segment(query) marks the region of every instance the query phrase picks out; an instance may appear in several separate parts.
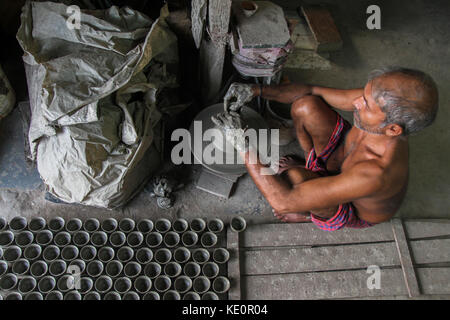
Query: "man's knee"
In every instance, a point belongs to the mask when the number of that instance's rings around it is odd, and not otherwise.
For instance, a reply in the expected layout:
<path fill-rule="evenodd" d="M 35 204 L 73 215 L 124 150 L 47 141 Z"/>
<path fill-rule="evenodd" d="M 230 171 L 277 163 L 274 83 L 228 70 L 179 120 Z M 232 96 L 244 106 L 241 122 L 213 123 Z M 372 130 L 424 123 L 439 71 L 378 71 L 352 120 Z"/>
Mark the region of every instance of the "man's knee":
<path fill-rule="evenodd" d="M 313 115 L 321 106 L 324 102 L 317 96 L 312 95 L 308 95 L 294 101 L 291 107 L 291 115 L 292 119 L 305 119 L 305 117 Z"/>

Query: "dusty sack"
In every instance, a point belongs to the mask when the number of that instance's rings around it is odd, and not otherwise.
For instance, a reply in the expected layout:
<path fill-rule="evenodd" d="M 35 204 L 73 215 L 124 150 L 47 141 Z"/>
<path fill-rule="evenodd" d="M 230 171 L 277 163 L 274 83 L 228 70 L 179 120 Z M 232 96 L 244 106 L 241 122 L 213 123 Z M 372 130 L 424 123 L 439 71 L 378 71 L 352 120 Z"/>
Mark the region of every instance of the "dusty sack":
<path fill-rule="evenodd" d="M 31 120 L 28 137 L 32 159 L 36 161 L 39 173 L 49 192 L 62 201 L 108 208 L 120 207 L 145 184 L 159 164 L 159 145 L 161 113 L 157 110 L 158 96 L 162 89 L 177 87 L 176 70 L 178 61 L 176 36 L 171 32 L 165 21 L 168 11 L 166 6 L 162 9 L 160 18 L 153 22 L 146 16 L 129 8 L 112 7 L 106 10 L 80 10 L 80 28 L 69 28 L 67 22 L 72 13 L 66 5 L 50 2 L 27 2 L 23 8 L 17 39 L 25 52 L 23 58 L 25 65 L 30 100 Z"/>

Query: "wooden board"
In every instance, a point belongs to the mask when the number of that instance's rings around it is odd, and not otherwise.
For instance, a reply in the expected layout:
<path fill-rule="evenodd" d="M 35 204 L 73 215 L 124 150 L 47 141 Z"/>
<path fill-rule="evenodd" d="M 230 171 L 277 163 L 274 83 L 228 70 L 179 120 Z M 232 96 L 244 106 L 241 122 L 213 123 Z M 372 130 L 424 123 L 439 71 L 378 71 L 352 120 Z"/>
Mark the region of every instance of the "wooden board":
<path fill-rule="evenodd" d="M 412 260 L 414 265 L 419 264 L 445 263 L 450 263 L 450 239 L 440 239 L 438 240 L 424 240 L 410 241 Z M 450 283 L 450 277 L 449 280 Z"/>
<path fill-rule="evenodd" d="M 321 6 L 302 6 L 302 11 L 305 17 L 312 32 L 316 42 L 316 46 L 315 50 L 318 52 L 333 51 L 339 50 L 342 48 L 343 42 L 339 32 L 329 11 L 325 8 Z"/>
<path fill-rule="evenodd" d="M 338 246 L 311 248 L 294 248 L 278 249 L 246 251 L 243 256 L 245 260 L 242 271 L 243 275 L 279 274 L 286 273 L 311 272 L 353 269 L 367 269 L 368 266 L 375 265 L 382 267 L 400 267 L 400 262 L 396 250 L 395 244 L 391 241 L 390 243 L 372 244 L 360 244 L 344 246 Z"/>
<path fill-rule="evenodd" d="M 244 298 L 252 300 L 263 299 L 285 300 L 302 299 L 329 299 L 367 297 L 390 297 L 400 296 L 407 299 L 407 291 L 400 268 L 392 269 L 381 269 L 381 276 L 380 289 L 368 289 L 367 284 L 367 280 L 370 275 L 364 270 L 289 274 L 277 275 L 246 276 L 242 279 L 246 288 Z M 442 295 L 446 295 L 450 294 L 450 268 L 418 268 L 418 273 L 424 294 Z"/>
<path fill-rule="evenodd" d="M 230 280 L 230 289 L 228 293 L 229 300 L 241 300 L 241 283 L 240 260 L 241 260 L 240 255 L 239 237 L 239 233 L 233 232 L 228 226 L 227 231 L 227 248 L 230 253 L 230 258 L 228 262 L 228 277 Z"/>
<path fill-rule="evenodd" d="M 333 232 L 326 232 L 316 228 L 312 223 L 282 224 L 265 224 L 254 226 L 249 226 L 245 233 L 247 235 L 243 243 L 244 247 L 286 246 L 297 246 L 304 245 L 309 246 L 316 245 L 358 243 L 388 241 L 394 241 L 394 237 L 391 229 L 390 222 L 380 224 L 371 228 L 358 230 L 359 229 L 343 229 Z M 404 222 L 406 234 L 408 239 L 415 239 L 430 238 L 442 236 L 450 236 L 450 223 L 447 221 L 407 221 Z"/>
<path fill-rule="evenodd" d="M 421 288 L 423 294 L 450 294 L 450 268 L 418 268 L 417 273 Z"/>
<path fill-rule="evenodd" d="M 367 280 L 370 275 L 365 270 L 349 271 L 325 272 L 303 273 L 276 275 L 246 276 L 242 278 L 243 285 L 247 288 L 243 298 L 252 300 L 257 299 L 291 300 L 295 299 L 317 299 L 346 298 L 368 296 L 406 295 L 407 291 L 402 276 L 402 272 L 400 268 L 394 269 L 386 269 L 381 271 L 381 284 L 380 289 L 368 289 L 367 284 Z"/>
<path fill-rule="evenodd" d="M 437 219 L 432 221 L 428 220 L 427 221 L 421 220 L 405 220 L 404 223 L 406 235 L 408 239 L 416 239 L 438 237 L 450 237 L 450 221 L 448 220 Z"/>
<path fill-rule="evenodd" d="M 311 223 L 303 223 L 283 224 L 264 224 L 249 226 L 245 232 L 245 236 L 243 240 L 242 246 L 247 248 L 256 247 L 300 246 L 314 246 L 332 244 L 334 245 L 339 244 L 361 243 L 380 242 L 393 241 L 394 239 L 390 223 L 383 223 L 371 228 L 363 229 L 352 229 L 346 228 L 332 232 L 327 232 L 319 229 Z"/>
<path fill-rule="evenodd" d="M 450 300 L 450 294 L 440 294 L 438 295 L 422 295 L 417 297 L 411 298 L 409 296 L 405 295 L 390 296 L 372 297 L 363 297 L 349 298 L 344 300 Z"/>
<path fill-rule="evenodd" d="M 392 219 L 392 227 L 401 264 L 404 278 L 408 293 L 409 296 L 412 297 L 420 295 L 419 284 L 415 272 L 408 244 L 402 223 L 401 219 Z"/>
<path fill-rule="evenodd" d="M 427 299 L 431 297 L 446 299 L 450 296 L 450 238 L 448 232 L 448 221 L 403 221 L 394 218 L 391 222 L 385 223 L 366 229 L 344 229 L 334 232 L 325 232 L 310 223 L 249 225 L 244 233 L 240 234 L 240 246 L 239 276 L 241 280 L 240 287 L 242 299 L 348 299 L 357 298 L 398 299 Z M 380 289 L 368 289 L 367 280 L 374 274 L 366 270 L 373 265 L 380 267 Z"/>

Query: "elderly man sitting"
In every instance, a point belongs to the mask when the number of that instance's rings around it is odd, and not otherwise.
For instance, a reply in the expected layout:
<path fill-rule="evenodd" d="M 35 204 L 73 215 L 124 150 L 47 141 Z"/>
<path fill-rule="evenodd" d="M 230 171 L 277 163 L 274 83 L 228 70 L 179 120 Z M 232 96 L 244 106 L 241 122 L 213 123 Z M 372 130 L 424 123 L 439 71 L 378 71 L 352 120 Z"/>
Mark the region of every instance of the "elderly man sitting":
<path fill-rule="evenodd" d="M 236 83 L 231 86 L 225 98 L 225 114 L 237 115 L 241 106 L 257 95 L 269 100 L 292 104 L 291 113 L 299 143 L 305 154 L 306 165 L 301 165 L 290 157 L 281 158 L 279 172 L 286 172 L 288 179 L 284 179 L 279 175 L 260 175 L 262 165 L 258 160 L 255 164 L 249 161 L 251 150 L 236 146 L 244 158 L 248 171 L 255 183 L 272 207 L 276 217 L 285 222 L 297 222 L 310 220 L 323 230 L 332 231 L 345 227 L 364 228 L 389 220 L 399 208 L 406 193 L 408 182 L 408 136 L 419 131 L 433 123 L 438 110 L 438 92 L 434 81 L 422 71 L 395 67 L 373 72 L 364 88 L 344 90 L 300 84 L 291 84 L 268 86 L 260 86 Z M 347 111 L 353 111 L 354 125 L 346 121 L 330 107 Z M 223 117 L 213 119 L 218 125 L 228 126 L 223 121 Z M 237 144 L 243 140 L 233 138 L 231 142 Z"/>

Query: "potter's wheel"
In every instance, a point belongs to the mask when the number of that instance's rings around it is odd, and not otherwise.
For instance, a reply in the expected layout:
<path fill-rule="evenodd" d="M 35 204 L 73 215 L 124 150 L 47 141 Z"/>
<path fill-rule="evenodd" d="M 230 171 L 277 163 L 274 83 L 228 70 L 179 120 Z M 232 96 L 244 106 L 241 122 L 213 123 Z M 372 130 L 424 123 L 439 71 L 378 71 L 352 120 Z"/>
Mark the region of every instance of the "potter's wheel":
<path fill-rule="evenodd" d="M 244 164 L 238 164 L 236 159 L 239 157 L 235 149 L 231 148 L 234 158 L 234 164 L 207 164 L 202 161 L 203 150 L 213 142 L 209 141 L 202 141 L 203 134 L 206 130 L 218 127 L 212 122 L 211 117 L 224 111 L 223 103 L 219 103 L 206 108 L 198 114 L 190 126 L 191 142 L 191 150 L 196 161 L 201 164 L 209 170 L 220 175 L 233 175 L 238 176 L 247 172 L 246 168 Z M 268 134 L 267 141 L 270 142 L 270 131 L 264 119 L 255 111 L 247 107 L 243 107 L 240 112 L 243 125 L 257 130 L 260 129 L 267 129 Z M 227 144 L 224 137 L 222 143 L 219 141 L 214 142 L 216 155 L 225 161 L 226 157 L 230 157 L 232 155 L 223 150 L 230 150 L 223 147 Z M 194 131 L 194 121 L 202 121 L 202 132 L 195 138 Z M 195 141 L 197 144 L 197 149 L 194 145 Z M 270 151 L 270 143 L 268 143 L 269 147 L 268 148 Z"/>

